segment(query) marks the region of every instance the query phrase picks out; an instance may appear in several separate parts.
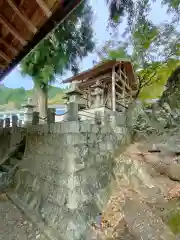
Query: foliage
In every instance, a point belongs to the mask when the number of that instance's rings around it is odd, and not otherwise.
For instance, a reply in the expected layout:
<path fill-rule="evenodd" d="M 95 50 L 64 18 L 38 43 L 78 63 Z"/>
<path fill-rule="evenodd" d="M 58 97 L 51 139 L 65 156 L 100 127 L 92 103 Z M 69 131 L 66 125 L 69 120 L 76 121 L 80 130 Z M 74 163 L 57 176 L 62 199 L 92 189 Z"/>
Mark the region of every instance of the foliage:
<path fill-rule="evenodd" d="M 100 55 L 99 56 L 101 61 L 111 60 L 124 59 L 129 59 L 130 61 L 131 57 L 132 56 L 128 55 L 126 48 L 121 44 L 115 49 L 102 48 L 104 49 L 102 50 Z"/>
<path fill-rule="evenodd" d="M 141 12 L 143 17 L 145 11 L 147 14 L 147 7 L 149 12 L 150 8 L 150 7 L 153 2 L 156 2 L 156 0 L 110 0 L 106 0 L 109 10 L 109 17 L 111 25 L 117 26 L 117 24 L 121 23 L 124 17 L 127 17 L 129 28 L 132 24 L 132 20 L 136 18 L 136 13 Z M 180 18 L 180 0 L 161 0 L 161 4 L 168 7 L 168 12 L 174 13 L 174 22 L 178 22 Z M 146 6 L 144 9 L 143 6 Z"/>
<path fill-rule="evenodd" d="M 177 17 L 178 13 L 180 13 L 180 0 L 162 0 L 161 4 L 168 6 L 168 12 L 174 13 L 174 19 L 167 22 L 156 25 L 150 20 L 149 15 L 154 0 L 134 0 L 130 1 L 116 0 L 109 0 L 107 3 L 109 7 L 110 21 L 114 23 L 116 27 L 121 22 L 124 17 L 127 18 L 127 25 L 123 36 L 124 40 L 119 45 L 114 48 L 106 48 L 103 54 L 107 59 L 130 58 L 133 64 L 139 79 L 139 89 L 136 97 L 143 99 L 152 98 L 158 98 L 162 93 L 168 78 L 174 69 L 180 64 L 180 46 L 179 41 L 180 37 L 180 33 L 177 27 L 179 19 Z"/>
<path fill-rule="evenodd" d="M 55 74 L 59 74 L 61 75 L 67 70 L 71 70 L 75 75 L 78 71 L 78 61 L 87 55 L 87 53 L 92 51 L 94 47 L 93 36 L 93 32 L 91 27 L 92 19 L 92 11 L 89 5 L 85 2 L 78 7 L 70 16 L 45 39 L 23 60 L 21 66 L 22 73 L 32 76 L 33 80 L 43 84 L 47 84 L 50 82 L 54 81 Z"/>
<path fill-rule="evenodd" d="M 32 97 L 32 90 L 26 90 L 23 88 L 21 88 L 13 89 L 2 86 L 0 86 L 0 96 L 1 94 L 0 102 L 1 108 L 4 107 L 9 109 L 10 108 L 20 108 L 23 103 L 28 99 L 26 98 Z M 64 95 L 64 90 L 59 88 L 55 87 L 52 86 L 49 90 L 48 94 L 49 104 L 58 103 L 63 103 L 63 99 L 62 98 Z M 54 100 L 52 99 L 56 99 L 55 103 Z"/>
<path fill-rule="evenodd" d="M 155 98 L 159 98 L 162 94 L 164 90 L 164 87 L 167 81 L 167 77 L 171 75 L 172 71 L 176 69 L 176 68 L 180 63 L 180 61 L 178 61 L 175 59 L 169 59 L 168 62 L 163 62 L 165 63 L 159 62 L 155 62 L 151 63 L 148 67 L 144 69 L 139 72 L 138 73 L 140 80 L 140 91 L 139 98 L 143 100 L 148 99 Z"/>
<path fill-rule="evenodd" d="M 171 21 L 171 18 L 168 22 L 157 25 L 150 21 L 149 14 L 154 0 L 141 0 L 133 1 L 132 5 L 133 7 L 133 13 L 126 6 L 128 3 L 128 1 L 116 0 L 109 0 L 107 4 L 111 5 L 112 1 L 114 5 L 124 7 L 126 14 L 118 15 L 121 17 L 127 17 L 131 16 L 131 20 L 128 23 L 123 37 L 128 47 L 132 49 L 132 57 L 134 61 L 140 65 L 138 66 L 144 68 L 147 62 L 156 61 L 166 61 L 170 58 L 180 58 L 180 46 L 179 41 L 180 37 L 180 33 L 178 29 L 179 24 L 177 16 L 174 15 L 175 19 Z M 180 7 L 180 0 L 163 0 L 162 3 L 164 5 L 168 5 L 171 10 L 179 11 Z M 110 8 L 110 15 L 112 14 Z M 113 17 L 111 20 L 113 21 Z"/>
<path fill-rule="evenodd" d="M 139 55 L 137 50 L 136 54 L 130 56 L 127 52 L 125 48 L 122 45 L 116 49 L 113 50 L 109 49 L 111 50 L 105 49 L 108 51 L 102 53 L 103 58 L 102 59 L 103 61 L 107 59 L 131 59 L 132 62 L 136 71 L 136 73 L 139 79 L 139 89 L 137 95 L 137 97 L 141 99 L 142 100 L 153 98 L 159 98 L 162 93 L 164 89 L 164 85 L 166 84 L 168 76 L 170 76 L 173 70 L 177 69 L 176 68 L 180 63 L 180 61 L 176 58 L 170 58 L 166 61 L 150 61 L 146 60 L 143 69 L 142 65 L 138 59 Z"/>
<path fill-rule="evenodd" d="M 21 70 L 23 74 L 27 74 L 31 76 L 34 82 L 35 87 L 38 93 L 37 95 L 42 101 L 43 97 L 45 99 L 39 105 L 46 105 L 46 96 L 48 91 L 48 87 L 47 87 L 50 83 L 54 82 L 56 77 L 63 75 L 65 71 L 69 70 L 73 72 L 73 74 L 77 74 L 79 67 L 79 62 L 83 57 L 87 56 L 88 52 L 92 52 L 94 48 L 93 34 L 92 25 L 92 16 L 93 16 L 91 8 L 88 4 L 87 1 L 83 1 L 72 13 L 66 20 L 62 23 L 46 38 L 22 61 L 21 66 Z M 45 114 L 45 106 L 40 106 L 44 109 Z"/>
<path fill-rule="evenodd" d="M 128 17 L 129 21 L 131 19 L 133 15 L 134 5 L 134 1 L 132 0 L 106 0 L 107 3 L 109 8 L 109 12 L 111 24 L 114 25 L 115 23 L 115 25 L 121 22 L 123 16 L 124 17 L 128 12 Z"/>

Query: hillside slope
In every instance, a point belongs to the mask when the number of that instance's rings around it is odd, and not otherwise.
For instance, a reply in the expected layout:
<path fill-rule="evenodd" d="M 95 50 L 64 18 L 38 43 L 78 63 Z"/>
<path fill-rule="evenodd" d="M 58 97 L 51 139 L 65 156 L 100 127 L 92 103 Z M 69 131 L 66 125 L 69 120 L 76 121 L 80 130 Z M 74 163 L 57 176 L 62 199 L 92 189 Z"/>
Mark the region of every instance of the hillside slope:
<path fill-rule="evenodd" d="M 0 87 L 0 108 L 3 109 L 7 109 L 20 108 L 22 103 L 23 103 L 28 99 L 26 98 L 32 97 L 33 93 L 33 90 L 26 90 L 23 88 L 18 88 L 14 89 L 6 87 L 2 85 Z M 49 103 L 63 103 L 63 99 L 62 98 L 64 95 L 64 90 L 60 88 L 51 86 L 49 92 Z"/>

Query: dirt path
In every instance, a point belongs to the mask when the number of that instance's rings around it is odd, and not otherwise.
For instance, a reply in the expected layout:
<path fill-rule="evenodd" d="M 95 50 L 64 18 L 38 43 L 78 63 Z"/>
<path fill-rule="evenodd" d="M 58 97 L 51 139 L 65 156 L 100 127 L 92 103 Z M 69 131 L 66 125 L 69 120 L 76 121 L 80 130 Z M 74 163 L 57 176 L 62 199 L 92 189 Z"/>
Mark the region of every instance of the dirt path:
<path fill-rule="evenodd" d="M 7 195 L 0 195 L 0 240 L 37 240 L 35 239 L 42 240 L 48 240 L 43 236 L 42 236 L 37 228 L 22 214 L 19 210 L 6 196 Z"/>
<path fill-rule="evenodd" d="M 158 232 L 160 232 L 163 239 L 175 239 L 175 235 L 171 231 L 166 224 L 158 215 L 158 206 L 163 206 L 168 203 L 169 200 L 179 198 L 180 196 L 180 182 L 176 180 L 180 179 L 180 164 L 178 164 L 174 152 L 165 145 L 161 143 L 153 144 L 150 142 L 140 142 L 132 144 L 122 153 L 117 158 L 117 163 L 119 163 L 119 167 L 120 173 L 116 171 L 116 186 L 108 203 L 102 214 L 101 226 L 98 228 L 100 239 L 107 240 L 117 239 L 121 240 L 150 239 L 160 239 Z M 149 236 L 146 231 L 143 232 L 141 228 L 134 227 L 132 220 L 138 222 L 136 226 L 143 226 L 146 221 L 145 225 L 149 226 Z M 155 209 L 148 206 L 157 206 L 156 212 Z M 139 211 L 138 216 L 136 216 L 135 211 Z M 142 203 L 144 203 L 144 211 L 142 208 Z M 123 174 L 125 174 L 125 178 L 123 179 Z M 130 158 L 133 161 L 129 161 Z M 157 222 L 159 224 L 153 224 Z"/>

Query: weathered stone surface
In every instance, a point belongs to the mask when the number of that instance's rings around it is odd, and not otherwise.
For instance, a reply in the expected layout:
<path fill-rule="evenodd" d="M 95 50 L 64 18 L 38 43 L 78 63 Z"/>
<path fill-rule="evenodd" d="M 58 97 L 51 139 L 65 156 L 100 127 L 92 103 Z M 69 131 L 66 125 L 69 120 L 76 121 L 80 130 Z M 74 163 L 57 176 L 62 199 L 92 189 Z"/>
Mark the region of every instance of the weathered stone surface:
<path fill-rule="evenodd" d="M 154 239 L 155 240 L 162 239 L 166 240 L 167 239 L 176 239 L 175 235 L 171 232 L 169 228 L 163 223 L 162 219 L 153 213 L 151 209 L 136 196 L 132 199 L 134 200 L 127 199 L 123 208 L 124 214 L 124 218 L 127 223 L 128 227 L 131 231 L 137 238 L 138 239 L 143 239 L 150 240 Z"/>
<path fill-rule="evenodd" d="M 13 177 L 11 173 L 5 172 L 0 172 L 0 193 L 3 192 L 8 189 L 8 187 L 12 184 L 13 180 Z"/>
<path fill-rule="evenodd" d="M 36 226 L 27 218 L 24 215 L 6 196 L 7 195 L 0 195 L 0 239 L 5 239 L 12 240 L 16 239 L 21 240 L 36 240 L 34 239 L 43 240 L 49 240 L 42 233 L 38 227 Z"/>
<path fill-rule="evenodd" d="M 76 122 L 63 122 L 60 124 L 51 124 L 48 134 L 46 126 L 40 126 L 37 133 L 36 126 L 28 127 L 26 138 L 26 148 L 23 160 L 19 166 L 19 170 L 14 177 L 17 196 L 28 208 L 40 215 L 45 222 L 56 231 L 65 236 L 65 239 L 70 240 L 83 239 L 89 226 L 98 213 L 107 202 L 111 192 L 109 187 L 110 183 L 113 179 L 113 172 L 114 162 L 112 156 L 113 152 L 118 146 L 119 142 L 114 132 L 109 125 L 106 129 L 106 125 L 98 126 L 86 121 L 84 123 Z"/>
<path fill-rule="evenodd" d="M 170 190 L 176 185 L 167 177 L 174 175 L 174 180 L 179 180 L 179 166 L 174 168 L 170 165 L 169 172 L 165 180 L 158 171 L 159 157 L 151 159 L 144 159 L 138 155 L 122 156 L 120 147 L 125 143 L 130 142 L 132 133 L 136 127 L 139 115 L 145 116 L 143 124 L 140 128 L 144 134 L 148 125 L 149 132 L 156 131 L 156 127 L 151 127 L 152 122 L 149 116 L 143 112 L 142 106 L 138 105 L 137 109 L 132 109 L 131 122 L 126 122 L 127 126 L 119 127 L 112 129 L 109 124 L 97 125 L 87 121 L 83 122 L 76 121 L 57 123 L 39 126 L 29 126 L 27 130 L 25 154 L 14 179 L 16 196 L 25 205 L 25 209 L 29 209 L 38 215 L 43 222 L 54 231 L 56 236 L 63 237 L 67 240 L 79 240 L 84 239 L 90 226 L 97 216 L 106 206 L 111 194 L 111 184 L 116 179 L 119 187 L 117 194 L 121 195 L 119 201 L 116 205 L 116 210 L 111 209 L 117 221 L 112 223 L 116 226 L 119 226 L 120 221 L 125 220 L 128 231 L 122 231 L 122 235 L 118 235 L 118 239 L 123 239 L 123 234 L 131 239 L 160 239 L 173 240 L 174 236 L 159 217 L 153 211 L 150 205 L 161 205 L 166 199 Z M 11 134 L 7 142 L 13 145 L 16 141 L 15 137 L 11 138 Z M 132 190 L 134 195 L 130 196 L 126 195 L 126 191 Z M 21 139 L 21 133 L 17 132 L 17 138 Z M 114 160 L 114 154 L 119 157 Z M 167 165 L 164 160 L 163 167 Z M 133 234 L 128 233 L 130 229 Z M 124 185 L 125 190 L 121 191 Z M 147 224 L 147 231 L 144 230 Z M 139 204 L 143 199 L 143 203 Z"/>
<path fill-rule="evenodd" d="M 180 181 L 180 164 L 172 164 L 168 166 L 167 166 L 165 170 L 165 172 L 168 176 L 169 178 L 176 181 Z"/>

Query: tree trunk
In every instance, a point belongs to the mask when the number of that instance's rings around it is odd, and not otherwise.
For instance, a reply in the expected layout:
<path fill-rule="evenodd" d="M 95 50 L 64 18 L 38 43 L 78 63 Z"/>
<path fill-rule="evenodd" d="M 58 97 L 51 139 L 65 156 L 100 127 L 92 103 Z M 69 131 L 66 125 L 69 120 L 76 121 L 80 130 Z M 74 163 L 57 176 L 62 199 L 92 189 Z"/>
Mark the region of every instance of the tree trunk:
<path fill-rule="evenodd" d="M 38 97 L 38 108 L 40 116 L 42 119 L 47 120 L 46 118 L 47 116 L 47 111 L 48 105 L 47 107 L 48 101 L 48 90 L 46 85 L 44 88 L 42 88 L 36 85 L 35 87 Z"/>
<path fill-rule="evenodd" d="M 32 97 L 33 103 L 35 106 L 34 111 L 39 112 L 39 93 L 37 87 L 36 88 L 34 84 Z"/>

